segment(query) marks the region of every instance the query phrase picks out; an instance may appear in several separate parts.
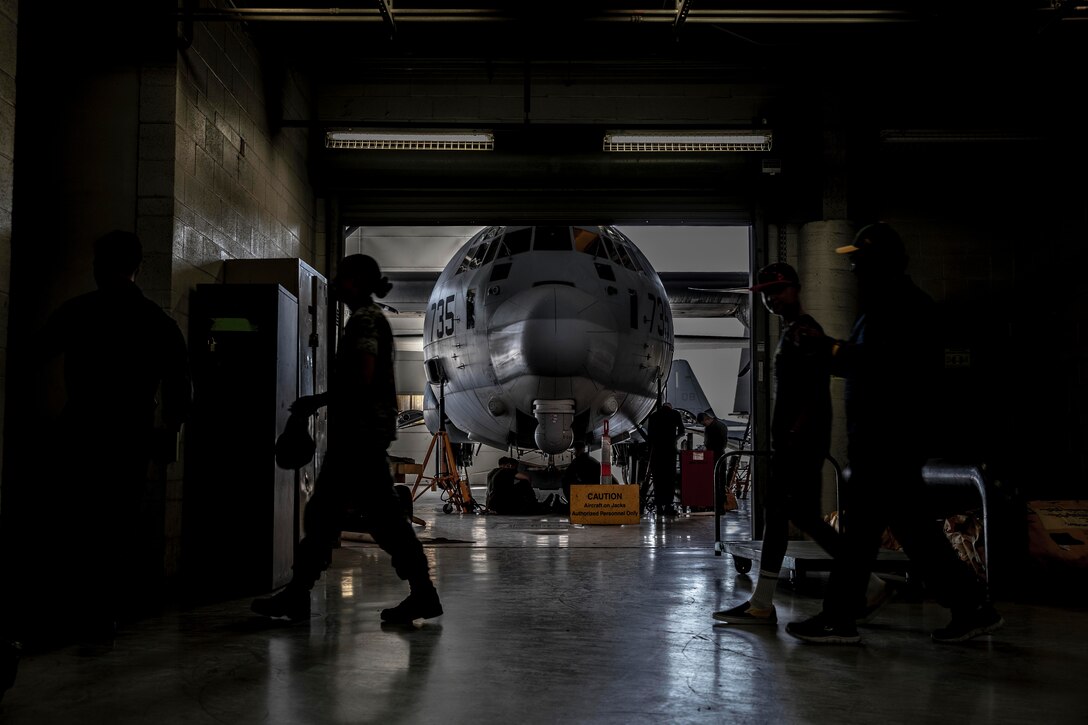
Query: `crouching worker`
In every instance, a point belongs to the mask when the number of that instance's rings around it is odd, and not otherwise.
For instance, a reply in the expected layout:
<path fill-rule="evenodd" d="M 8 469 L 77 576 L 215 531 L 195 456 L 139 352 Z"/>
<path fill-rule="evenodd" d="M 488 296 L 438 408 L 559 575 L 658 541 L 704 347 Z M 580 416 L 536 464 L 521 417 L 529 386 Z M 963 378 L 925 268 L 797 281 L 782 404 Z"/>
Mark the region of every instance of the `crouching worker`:
<path fill-rule="evenodd" d="M 539 500 L 528 474 L 519 470 L 519 461 L 515 458 L 503 456 L 498 460 L 499 465 L 488 474 L 486 505 L 489 512 L 504 515 L 532 515 L 554 513 L 555 507 L 551 500 L 544 502 Z"/>

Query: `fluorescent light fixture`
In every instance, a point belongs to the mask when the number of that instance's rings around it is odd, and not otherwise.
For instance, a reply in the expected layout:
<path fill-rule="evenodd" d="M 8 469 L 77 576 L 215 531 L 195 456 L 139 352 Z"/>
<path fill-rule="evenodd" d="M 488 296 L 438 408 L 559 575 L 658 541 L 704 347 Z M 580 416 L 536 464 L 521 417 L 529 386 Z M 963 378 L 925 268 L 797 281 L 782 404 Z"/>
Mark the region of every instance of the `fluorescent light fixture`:
<path fill-rule="evenodd" d="M 705 131 L 608 131 L 604 137 L 603 150 L 614 152 L 717 152 L 770 151 L 772 146 L 772 136 L 771 132 L 714 130 Z"/>
<path fill-rule="evenodd" d="M 494 149 L 494 134 L 488 131 L 446 130 L 364 130 L 358 131 L 326 132 L 326 148 L 373 150 L 450 151 L 490 151 Z"/>

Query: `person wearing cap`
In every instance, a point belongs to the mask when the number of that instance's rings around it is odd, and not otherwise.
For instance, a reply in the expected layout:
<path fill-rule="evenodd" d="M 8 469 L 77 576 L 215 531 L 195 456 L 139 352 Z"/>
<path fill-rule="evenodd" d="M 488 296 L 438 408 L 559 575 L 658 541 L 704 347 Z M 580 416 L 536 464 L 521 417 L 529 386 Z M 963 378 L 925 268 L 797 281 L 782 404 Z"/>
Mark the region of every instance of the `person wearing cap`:
<path fill-rule="evenodd" d="M 784 323 L 774 358 L 775 400 L 771 426 L 772 451 L 769 480 L 763 495 L 764 521 L 760 566 L 756 587 L 748 601 L 712 615 L 715 620 L 732 625 L 764 624 L 776 625 L 777 617 L 773 600 L 789 539 L 789 521 L 834 557 L 841 553 L 841 536 L 821 516 L 822 473 L 830 448 L 832 412 L 829 388 L 830 379 L 829 360 L 821 340 L 825 333 L 818 322 L 803 310 L 800 296 L 801 286 L 796 270 L 787 263 L 772 263 L 760 269 L 750 291 L 761 296 L 764 306 Z M 889 592 L 880 578 L 871 575 L 866 607 L 873 611 L 887 599 Z"/>
<path fill-rule="evenodd" d="M 845 488 L 843 555 L 834 559 L 821 612 L 807 620 L 787 624 L 787 633 L 813 643 L 859 643 L 854 616 L 886 527 L 902 545 L 911 562 L 919 568 L 928 591 L 951 612 L 951 623 L 931 633 L 933 641 L 960 642 L 995 631 L 1004 624 L 1001 616 L 986 599 L 986 591 L 966 562 L 960 559 L 925 503 L 928 497 L 921 470 L 928 457 L 925 436 L 918 433 L 913 418 L 935 409 L 935 393 L 943 360 L 936 305 L 907 275 L 907 253 L 898 232 L 883 221 L 860 228 L 852 243 L 835 250 L 848 256 L 858 284 L 860 311 L 848 341 L 820 338 L 828 349 L 831 373 L 844 378 L 849 470 Z"/>
<path fill-rule="evenodd" d="M 339 538 L 344 515 L 350 507 L 362 515 L 375 542 L 391 556 L 391 562 L 399 578 L 409 581 L 410 593 L 399 605 L 381 611 L 381 620 L 395 625 L 440 616 L 444 611 L 430 575 L 428 560 L 397 494 L 386 451 L 396 436 L 397 413 L 393 337 L 389 323 L 373 297 L 385 297 L 392 287 L 373 258 L 358 253 L 341 259 L 330 288 L 334 297 L 351 311 L 336 351 L 326 393 L 298 398 L 290 408 L 292 415 L 312 416 L 320 407 L 328 405 L 328 444 L 314 492 L 304 511 L 305 537 L 298 544 L 291 582 L 275 595 L 254 600 L 250 608 L 260 616 L 301 620 L 310 616 L 310 591 L 331 562 L 332 550 Z"/>

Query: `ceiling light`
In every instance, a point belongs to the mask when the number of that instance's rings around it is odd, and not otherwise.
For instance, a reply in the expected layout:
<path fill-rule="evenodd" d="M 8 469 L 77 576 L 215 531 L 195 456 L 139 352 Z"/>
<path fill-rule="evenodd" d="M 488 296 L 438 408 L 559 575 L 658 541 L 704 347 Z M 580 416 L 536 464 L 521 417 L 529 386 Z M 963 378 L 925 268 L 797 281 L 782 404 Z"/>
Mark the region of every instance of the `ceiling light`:
<path fill-rule="evenodd" d="M 490 151 L 494 149 L 494 133 L 485 131 L 445 130 L 366 130 L 360 131 L 326 132 L 326 148 L 373 150 L 451 151 Z"/>
<path fill-rule="evenodd" d="M 714 152 L 769 151 L 772 145 L 772 136 L 771 132 L 708 130 L 710 131 L 610 131 L 605 134 L 603 146 L 604 151 L 621 152 Z"/>

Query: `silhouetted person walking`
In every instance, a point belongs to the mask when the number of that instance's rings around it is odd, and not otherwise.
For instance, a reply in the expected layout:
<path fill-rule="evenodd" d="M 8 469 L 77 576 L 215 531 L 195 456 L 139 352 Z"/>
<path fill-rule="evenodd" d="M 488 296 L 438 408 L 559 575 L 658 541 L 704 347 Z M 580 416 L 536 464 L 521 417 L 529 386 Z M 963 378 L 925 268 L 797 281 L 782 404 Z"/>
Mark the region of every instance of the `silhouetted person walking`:
<path fill-rule="evenodd" d="M 832 556 L 841 555 L 841 537 L 821 515 L 822 473 L 830 448 L 832 416 L 829 361 L 821 339 L 825 334 L 818 322 L 803 310 L 800 293 L 801 285 L 796 270 L 786 263 L 774 263 L 759 269 L 752 292 L 760 294 L 768 311 L 781 318 L 784 324 L 774 358 L 775 402 L 771 425 L 772 454 L 769 479 L 762 498 L 765 513 L 762 546 L 757 584 L 749 600 L 727 610 L 713 613 L 713 619 L 733 625 L 777 624 L 777 616 L 773 601 L 789 540 L 789 525 L 791 521 Z M 858 615 L 867 615 L 887 599 L 888 593 L 882 581 L 872 575 L 867 600 L 867 610 Z"/>
<path fill-rule="evenodd" d="M 839 254 L 848 254 L 859 288 L 861 310 L 847 342 L 820 337 L 828 351 L 832 374 L 844 376 L 850 474 L 845 491 L 843 556 L 834 560 L 821 613 L 807 620 L 787 624 L 787 633 L 814 643 L 854 643 L 860 641 L 854 621 L 885 528 L 889 528 L 912 562 L 920 568 L 924 584 L 940 604 L 951 609 L 951 624 L 932 632 L 934 641 L 959 642 L 999 629 L 1004 620 L 986 600 L 985 591 L 968 565 L 959 558 L 927 505 L 928 494 L 921 471 L 927 459 L 926 436 L 920 435 L 911 417 L 918 411 L 935 411 L 934 395 L 943 361 L 935 302 L 906 275 L 907 255 L 898 233 L 885 223 L 876 223 L 860 228 L 852 244 L 836 249 Z"/>
<path fill-rule="evenodd" d="M 64 302 L 47 320 L 43 343 L 47 357 L 63 356 L 65 404 L 61 415 L 60 506 L 65 513 L 62 531 L 71 538 L 71 553 L 77 560 L 70 568 L 80 603 L 72 609 L 80 619 L 80 636 L 102 645 L 111 639 L 127 598 L 140 596 L 130 588 L 139 580 L 136 557 L 140 548 L 139 527 L 150 461 L 164 464 L 175 459 L 178 433 L 189 412 L 192 396 L 187 347 L 177 323 L 157 304 L 145 297 L 135 282 L 142 260 L 142 243 L 134 233 L 114 230 L 94 242 L 93 268 L 97 289 Z"/>
<path fill-rule="evenodd" d="M 396 607 L 381 610 L 382 621 L 406 624 L 416 619 L 438 617 L 444 612 L 430 576 L 428 560 L 394 488 L 387 450 L 396 435 L 397 412 L 393 336 L 389 323 L 372 297 L 384 297 L 392 287 L 373 258 L 359 254 L 343 258 L 331 285 L 333 295 L 351 311 L 339 343 L 326 393 L 301 397 L 291 407 L 292 414 L 308 416 L 328 404 L 328 445 L 313 495 L 304 512 L 305 537 L 298 546 L 291 582 L 274 596 L 253 600 L 252 610 L 262 616 L 301 619 L 310 615 L 310 590 L 330 564 L 333 549 L 339 539 L 346 511 L 350 508 L 360 513 L 376 543 L 391 556 L 396 575 L 410 583 L 410 595 Z"/>

